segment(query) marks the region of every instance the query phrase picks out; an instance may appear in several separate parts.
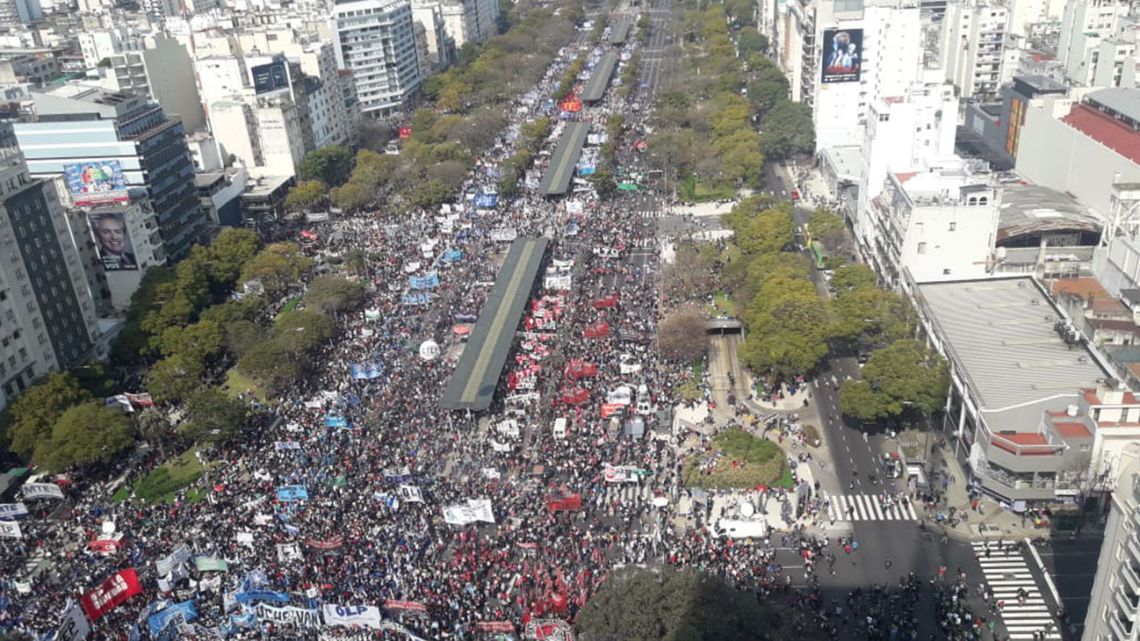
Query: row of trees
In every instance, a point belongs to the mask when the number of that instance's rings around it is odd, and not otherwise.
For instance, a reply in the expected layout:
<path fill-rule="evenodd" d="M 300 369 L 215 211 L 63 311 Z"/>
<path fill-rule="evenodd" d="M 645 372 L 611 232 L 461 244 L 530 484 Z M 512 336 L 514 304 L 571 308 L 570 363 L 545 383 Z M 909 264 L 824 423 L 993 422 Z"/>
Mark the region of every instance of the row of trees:
<path fill-rule="evenodd" d="M 500 167 L 501 175 L 498 185 L 498 193 L 505 197 L 513 196 L 518 190 L 519 181 L 523 178 L 535 155 L 540 151 L 545 140 L 549 136 L 553 123 L 549 117 L 539 117 L 522 125 L 514 154 Z"/>

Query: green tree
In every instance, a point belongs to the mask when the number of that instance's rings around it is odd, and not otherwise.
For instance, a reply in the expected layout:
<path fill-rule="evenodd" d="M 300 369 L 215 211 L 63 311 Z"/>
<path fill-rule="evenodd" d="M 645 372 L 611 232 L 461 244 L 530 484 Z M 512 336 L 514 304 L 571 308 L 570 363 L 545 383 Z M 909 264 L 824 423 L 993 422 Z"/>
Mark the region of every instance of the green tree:
<path fill-rule="evenodd" d="M 328 194 L 328 189 L 324 182 L 317 180 L 304 180 L 291 188 L 286 197 L 285 206 L 292 211 L 298 211 L 307 209 L 321 202 Z"/>
<path fill-rule="evenodd" d="M 766 113 L 774 107 L 777 103 L 787 100 L 789 91 L 788 82 L 781 76 L 778 80 L 756 80 L 748 84 L 748 97 L 759 113 Z"/>
<path fill-rule="evenodd" d="M 3 416 L 11 451 L 29 460 L 38 447 L 51 438 L 53 427 L 63 413 L 73 406 L 92 400 L 92 396 L 80 386 L 77 380 L 70 374 L 55 372 L 49 374 L 26 390 L 12 402 Z"/>
<path fill-rule="evenodd" d="M 160 458 L 166 459 L 166 445 L 172 433 L 171 425 L 165 413 L 157 407 L 150 407 L 142 409 L 137 415 L 136 422 L 139 436 L 152 447 L 157 448 L 160 454 Z"/>
<path fill-rule="evenodd" d="M 813 240 L 818 240 L 827 247 L 833 249 L 839 248 L 845 244 L 847 232 L 846 225 L 841 217 L 824 208 L 818 208 L 813 213 L 809 222 L 809 229 Z"/>
<path fill-rule="evenodd" d="M 304 370 L 303 363 L 294 356 L 282 341 L 271 339 L 256 343 L 242 355 L 237 364 L 238 371 L 244 375 L 258 381 L 271 393 L 279 391 L 299 380 Z"/>
<path fill-rule="evenodd" d="M 344 184 L 331 190 L 329 196 L 333 205 L 338 208 L 351 211 L 363 208 L 371 202 L 374 192 L 372 188 L 358 180 L 351 180 Z"/>
<path fill-rule="evenodd" d="M 312 265 L 312 260 L 304 256 L 298 244 L 287 242 L 269 244 L 243 267 L 241 281 L 259 280 L 270 294 L 284 290 L 289 285 L 299 282 L 302 276 Z"/>
<path fill-rule="evenodd" d="M 73 467 L 111 460 L 133 444 L 133 431 L 130 418 L 117 406 L 109 406 L 97 400 L 91 400 L 71 407 L 60 416 L 53 427 L 50 440 L 36 448 L 34 459 L 36 464 L 53 471 L 61 471 Z"/>
<path fill-rule="evenodd" d="M 754 27 L 744 27 L 739 32 L 737 42 L 741 57 L 746 59 L 755 54 L 766 54 L 769 47 L 769 42 L 767 37 L 762 34 Z"/>
<path fill-rule="evenodd" d="M 224 341 L 226 351 L 233 356 L 240 357 L 250 350 L 253 346 L 264 340 L 264 330 L 257 324 L 248 320 L 237 320 L 225 326 Z"/>
<path fill-rule="evenodd" d="M 303 360 L 306 355 L 331 337 L 335 327 L 331 319 L 319 312 L 306 309 L 280 313 L 274 325 L 275 341 L 284 347 L 286 351 L 294 357 Z"/>
<path fill-rule="evenodd" d="M 865 421 L 880 420 L 892 421 L 906 415 L 912 418 L 932 415 L 943 407 L 950 382 L 948 368 L 938 353 L 916 340 L 901 340 L 872 354 L 862 371 L 862 381 L 848 393 L 848 405 L 843 405 L 844 389 L 840 395 L 840 408 L 842 412 Z M 849 381 L 844 387 L 852 386 L 855 381 Z"/>
<path fill-rule="evenodd" d="M 815 143 L 814 125 L 810 107 L 804 104 L 785 100 L 776 103 L 761 119 L 763 148 L 766 157 L 776 160 L 785 160 L 814 153 Z"/>
<path fill-rule="evenodd" d="M 222 351 L 223 333 L 222 327 L 213 321 L 201 320 L 183 328 L 167 328 L 159 338 L 157 347 L 164 356 L 182 355 L 189 359 L 204 362 L 217 356 Z"/>
<path fill-rule="evenodd" d="M 208 247 L 211 278 L 225 289 L 220 295 L 225 297 L 236 283 L 246 262 L 255 256 L 260 248 L 260 241 L 256 232 L 248 229 L 226 227 L 221 230 Z"/>
<path fill-rule="evenodd" d="M 191 393 L 201 385 L 201 381 L 204 370 L 204 365 L 202 361 L 182 354 L 176 354 L 157 362 L 147 375 L 146 382 L 146 388 L 156 402 L 167 403 L 177 402 L 188 397 Z"/>
<path fill-rule="evenodd" d="M 229 396 L 217 387 L 205 387 L 197 390 L 190 397 L 187 404 L 187 414 L 188 420 L 179 427 L 179 432 L 183 435 L 197 443 L 209 442 L 214 443 L 224 442 L 240 433 L 246 419 L 246 407 L 242 402 Z"/>
<path fill-rule="evenodd" d="M 792 245 L 795 239 L 795 224 L 791 212 L 786 208 L 775 208 L 766 210 L 753 218 L 736 234 L 736 240 L 742 251 L 750 255 L 778 252 Z"/>
<path fill-rule="evenodd" d="M 608 168 L 603 167 L 599 167 L 590 179 L 599 197 L 604 200 L 612 198 L 617 192 L 617 184 L 613 174 Z"/>
<path fill-rule="evenodd" d="M 693 568 L 677 569 L 666 566 L 654 570 L 634 568 L 611 572 L 606 581 L 585 605 L 574 625 L 580 641 L 610 641 L 618 639 L 625 641 L 733 641 L 745 639 L 763 641 L 786 638 L 805 639 L 805 635 L 783 629 L 778 618 L 748 590 L 737 590 L 723 580 Z"/>
<path fill-rule="evenodd" d="M 845 264 L 835 269 L 830 283 L 840 296 L 846 291 L 870 288 L 877 288 L 878 278 L 874 271 L 868 266 L 861 264 Z"/>
<path fill-rule="evenodd" d="M 685 364 L 691 363 L 704 356 L 708 349 L 709 340 L 705 327 L 705 315 L 694 306 L 685 306 L 671 311 L 662 319 L 659 329 L 659 349 L 663 358 Z"/>
<path fill-rule="evenodd" d="M 747 319 L 749 331 L 742 350 L 743 359 L 754 371 L 768 371 L 785 378 L 808 373 L 815 369 L 827 354 L 830 323 L 827 307 L 808 282 L 806 288 L 786 293 L 777 297 L 768 293 L 770 286 L 766 284 L 757 295 L 757 300 L 749 306 Z"/>
<path fill-rule="evenodd" d="M 317 278 L 313 280 L 307 285 L 304 300 L 306 309 L 323 313 L 334 313 L 352 309 L 359 306 L 364 301 L 364 287 L 361 283 L 349 280 L 340 276 L 331 275 Z"/>
<path fill-rule="evenodd" d="M 320 181 L 326 185 L 339 186 L 348 180 L 353 168 L 353 156 L 344 148 L 338 145 L 330 145 L 313 151 L 307 154 L 301 163 L 299 175 L 305 181 Z"/>

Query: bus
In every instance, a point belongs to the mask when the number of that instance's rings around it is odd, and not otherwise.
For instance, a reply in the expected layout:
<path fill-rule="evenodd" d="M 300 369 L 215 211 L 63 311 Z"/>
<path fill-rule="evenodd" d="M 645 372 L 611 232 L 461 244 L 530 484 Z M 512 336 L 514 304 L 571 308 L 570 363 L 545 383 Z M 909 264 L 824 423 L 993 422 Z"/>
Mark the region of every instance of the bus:
<path fill-rule="evenodd" d="M 812 240 L 809 244 L 809 248 L 816 268 L 820 270 L 825 270 L 829 268 L 830 260 L 826 249 L 820 241 Z"/>

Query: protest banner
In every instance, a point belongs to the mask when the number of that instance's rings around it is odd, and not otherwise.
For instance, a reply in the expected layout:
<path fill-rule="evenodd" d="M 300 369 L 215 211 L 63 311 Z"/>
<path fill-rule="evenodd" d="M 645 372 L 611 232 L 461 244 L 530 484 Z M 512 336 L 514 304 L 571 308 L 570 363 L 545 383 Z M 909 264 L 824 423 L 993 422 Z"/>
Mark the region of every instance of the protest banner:
<path fill-rule="evenodd" d="M 275 450 L 280 451 L 296 450 L 300 450 L 301 446 L 299 442 L 295 441 L 275 441 Z"/>
<path fill-rule="evenodd" d="M 0 538 L 18 539 L 23 537 L 19 523 L 12 521 L 0 521 Z"/>
<path fill-rule="evenodd" d="M 296 543 L 290 543 L 286 544 L 276 544 L 278 559 L 282 563 L 294 560 L 299 560 L 303 558 L 300 548 Z"/>
<path fill-rule="evenodd" d="M 275 607 L 260 603 L 255 606 L 254 611 L 260 621 L 268 621 L 295 625 L 304 628 L 315 628 L 321 625 L 319 611 L 315 609 L 298 608 L 293 606 L 281 607 Z"/>
<path fill-rule="evenodd" d="M 390 611 L 427 613 L 427 606 L 420 602 L 387 599 L 384 603 L 383 608 Z"/>
<path fill-rule="evenodd" d="M 169 555 L 163 558 L 159 559 L 155 562 L 157 574 L 161 577 L 169 575 L 175 567 L 187 561 L 191 558 L 192 554 L 191 550 L 186 544 L 182 544 Z"/>
<path fill-rule="evenodd" d="M 195 558 L 195 568 L 200 572 L 211 572 L 213 571 L 224 572 L 228 571 L 228 561 L 206 556 L 199 556 Z"/>
<path fill-rule="evenodd" d="M 181 603 L 171 605 L 151 615 L 147 619 L 148 629 L 153 636 L 157 636 L 164 631 L 167 627 L 172 625 L 176 627 L 193 621 L 199 616 L 194 601 L 186 601 Z"/>
<path fill-rule="evenodd" d="M 281 502 L 290 502 L 308 500 L 309 496 L 306 486 L 300 485 L 290 485 L 277 488 L 276 493 L 277 500 Z"/>
<path fill-rule="evenodd" d="M 89 621 L 94 622 L 134 595 L 141 594 L 142 590 L 135 569 L 127 569 L 114 573 L 98 587 L 82 595 L 80 602 L 81 606 Z"/>
<path fill-rule="evenodd" d="M 91 631 L 91 626 L 84 615 L 82 610 L 77 603 L 72 603 L 63 616 L 54 641 L 84 641 L 89 635 Z"/>
<path fill-rule="evenodd" d="M 365 627 L 375 629 L 379 629 L 382 621 L 380 608 L 373 606 L 346 606 L 331 604 L 326 604 L 321 607 L 325 626 L 333 627 L 337 626 L 348 627 Z"/>
<path fill-rule="evenodd" d="M 0 520 L 9 520 L 28 515 L 27 506 L 23 503 L 9 503 L 7 504 L 0 504 Z"/>
<path fill-rule="evenodd" d="M 27 483 L 21 489 L 22 495 L 25 500 L 46 499 L 60 499 L 64 498 L 61 488 L 57 485 L 53 483 Z"/>

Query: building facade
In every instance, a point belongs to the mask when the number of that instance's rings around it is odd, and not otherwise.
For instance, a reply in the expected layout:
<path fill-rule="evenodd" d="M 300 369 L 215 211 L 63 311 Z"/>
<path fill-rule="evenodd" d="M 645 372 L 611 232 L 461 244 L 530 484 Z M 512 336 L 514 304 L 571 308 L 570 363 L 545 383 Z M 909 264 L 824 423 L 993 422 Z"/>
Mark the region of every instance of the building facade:
<path fill-rule="evenodd" d="M 996 96 L 1002 83 L 1003 69 L 1008 34 L 1009 10 L 1004 4 L 990 0 L 963 0 L 948 5 L 944 24 L 941 59 L 948 81 L 958 88 L 959 97 L 988 99 Z"/>
<path fill-rule="evenodd" d="M 1123 452 L 1116 490 L 1111 494 L 1110 506 L 1082 636 L 1085 641 L 1125 641 L 1136 637 L 1136 620 L 1140 610 L 1140 444 L 1133 444 Z"/>
<path fill-rule="evenodd" d="M 414 23 L 409 0 L 353 0 L 335 3 L 331 27 L 334 32 L 338 65 L 352 71 L 362 115 L 373 117 L 386 117 L 402 111 L 413 94 L 419 90 L 423 81 L 418 57 Z"/>

